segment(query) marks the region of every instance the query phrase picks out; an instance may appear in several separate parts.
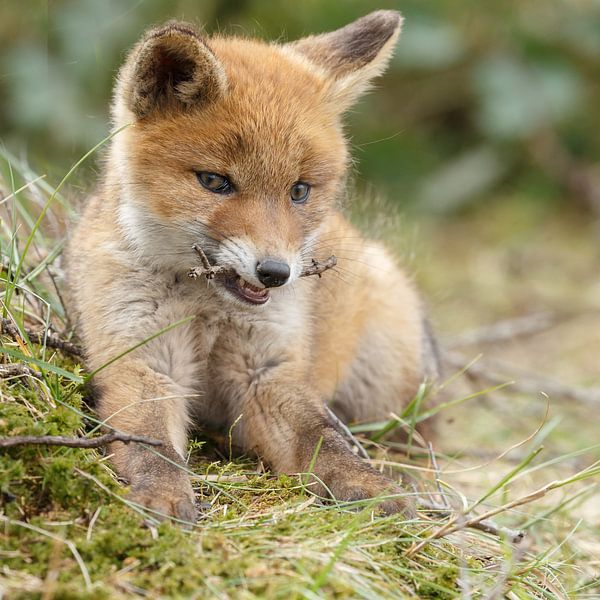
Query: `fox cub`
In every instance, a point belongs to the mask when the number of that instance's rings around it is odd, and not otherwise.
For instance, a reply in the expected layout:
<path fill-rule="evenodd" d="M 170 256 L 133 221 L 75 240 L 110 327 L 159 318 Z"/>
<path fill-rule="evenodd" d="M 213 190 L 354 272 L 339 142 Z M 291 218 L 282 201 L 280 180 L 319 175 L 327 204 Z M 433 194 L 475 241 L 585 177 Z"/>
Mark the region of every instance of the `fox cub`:
<path fill-rule="evenodd" d="M 362 238 L 337 210 L 349 161 L 348 145 L 343 135 L 342 116 L 388 63 L 400 30 L 401 16 L 393 11 L 376 11 L 336 31 L 284 44 L 221 36 L 206 37 L 188 24 L 173 21 L 146 32 L 130 53 L 119 73 L 112 108 L 114 128 L 122 128 L 112 139 L 99 192 L 91 198 L 71 239 L 67 257 L 73 311 L 92 371 L 136 345 L 140 346 L 97 373 L 98 414 L 112 429 L 159 438 L 164 443 L 158 450 L 115 442 L 110 449 L 117 472 L 130 483 L 132 498 L 159 514 L 192 522 L 197 517 L 192 487 L 185 469 L 187 432 L 194 425 L 231 430 L 235 448 L 258 455 L 277 473 L 311 473 L 315 492 L 346 501 L 380 496 L 384 512 L 411 511 L 400 487 L 353 453 L 326 405 L 344 422 L 377 421 L 401 410 L 414 395 L 427 370 L 428 343 L 420 300 L 411 282 L 380 245 Z M 192 280 L 187 273 L 199 263 L 198 246 L 210 264 L 224 268 L 213 279 Z M 317 277 L 299 277 L 307 266 L 334 255 L 338 266 Z M 163 329 L 168 330 L 144 344 L 138 345 Z"/>

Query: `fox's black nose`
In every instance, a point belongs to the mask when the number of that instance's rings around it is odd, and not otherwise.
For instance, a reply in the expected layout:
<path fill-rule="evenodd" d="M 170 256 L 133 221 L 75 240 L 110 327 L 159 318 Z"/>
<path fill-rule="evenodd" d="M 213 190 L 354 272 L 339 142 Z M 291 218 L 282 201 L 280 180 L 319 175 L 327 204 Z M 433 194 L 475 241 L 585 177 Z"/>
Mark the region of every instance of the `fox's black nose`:
<path fill-rule="evenodd" d="M 290 276 L 290 268 L 288 264 L 279 260 L 270 258 L 268 258 L 258 263 L 256 269 L 258 278 L 264 286 L 268 288 L 281 286 L 286 283 Z"/>

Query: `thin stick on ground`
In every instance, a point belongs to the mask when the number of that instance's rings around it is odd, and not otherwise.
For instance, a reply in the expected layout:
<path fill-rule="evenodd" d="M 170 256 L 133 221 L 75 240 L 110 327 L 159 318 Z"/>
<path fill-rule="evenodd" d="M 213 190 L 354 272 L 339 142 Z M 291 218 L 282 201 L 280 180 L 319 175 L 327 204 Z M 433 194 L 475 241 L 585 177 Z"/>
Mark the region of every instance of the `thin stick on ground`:
<path fill-rule="evenodd" d="M 24 326 L 23 330 L 29 341 L 35 344 L 44 345 L 50 348 L 56 349 L 78 358 L 82 357 L 83 352 L 81 348 L 75 344 L 71 342 L 63 340 L 58 336 L 47 331 L 34 331 Z M 8 336 L 15 340 L 22 339 L 21 332 L 10 319 L 3 318 L 0 323 L 0 333 Z"/>
<path fill-rule="evenodd" d="M 541 487 L 536 490 L 482 514 L 466 519 L 464 514 L 455 516 L 447 523 L 425 539 L 409 548 L 406 552 L 406 556 L 412 556 L 433 540 L 446 536 L 468 527 L 473 528 L 481 528 L 489 523 L 489 519 L 497 515 L 518 507 L 535 501 L 543 497 L 551 491 L 565 486 L 576 481 L 585 479 L 600 474 L 600 460 L 598 462 L 570 477 L 560 480 L 555 480 Z"/>
<path fill-rule="evenodd" d="M 42 378 L 41 374 L 30 367 L 24 364 L 20 363 L 11 363 L 7 364 L 0 364 L 0 379 L 6 379 L 14 377 L 29 376 L 33 377 L 37 379 L 41 379 Z"/>
<path fill-rule="evenodd" d="M 163 446 L 162 441 L 144 436 L 138 435 L 131 435 L 120 432 L 113 432 L 94 438 L 82 438 L 59 436 L 12 436 L 4 438 L 0 438 L 0 448 L 6 448 L 24 445 L 43 445 L 60 446 L 78 448 L 98 448 L 117 441 L 125 443 L 141 443 L 153 446 Z"/>
<path fill-rule="evenodd" d="M 523 530 L 518 530 L 498 525 L 493 521 L 484 518 L 480 521 L 474 520 L 471 524 L 465 523 L 464 527 L 469 527 L 499 537 L 506 537 L 511 543 L 520 543 L 527 533 Z M 418 498 L 417 501 L 418 506 L 436 515 L 438 517 L 453 517 L 453 512 L 448 507 L 432 502 L 422 498 Z"/>

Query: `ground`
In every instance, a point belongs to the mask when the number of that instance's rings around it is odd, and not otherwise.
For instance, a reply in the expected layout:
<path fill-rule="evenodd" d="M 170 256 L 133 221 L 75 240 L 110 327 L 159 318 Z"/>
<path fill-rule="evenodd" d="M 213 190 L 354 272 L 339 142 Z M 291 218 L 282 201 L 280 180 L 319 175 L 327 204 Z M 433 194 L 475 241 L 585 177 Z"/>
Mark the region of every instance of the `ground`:
<path fill-rule="evenodd" d="M 469 509 L 457 522 L 460 530 L 438 539 L 429 539 L 448 522 L 448 515 L 420 511 L 418 520 L 377 516 L 371 501 L 342 506 L 320 503 L 296 476 L 273 477 L 250 459 L 232 459 L 212 440 L 197 439 L 190 447 L 190 466 L 203 517 L 192 531 L 169 523 L 153 524 L 141 508 L 132 505 L 101 451 L 31 445 L 1 451 L 0 486 L 2 497 L 0 540 L 0 590 L 9 598 L 131 598 L 135 597 L 298 598 L 596 598 L 600 596 L 600 509 L 598 505 L 598 400 L 591 396 L 578 401 L 550 394 L 528 393 L 469 378 L 456 367 L 445 368 L 443 388 L 428 391 L 442 402 L 434 450 L 420 447 L 418 436 L 411 441 L 410 455 L 380 434 L 389 424 L 375 425 L 369 433 L 355 432 L 377 465 L 408 474 L 409 493 L 439 503 L 441 489 L 454 512 Z M 579 213 L 524 203 L 518 198 L 502 196 L 459 218 L 434 221 L 421 218 L 386 219 L 386 228 L 372 224 L 405 261 L 424 292 L 444 352 L 451 348 L 465 366 L 482 354 L 476 365 L 493 372 L 502 382 L 526 380 L 532 373 L 580 387 L 599 386 L 600 315 L 597 228 Z M 35 328 L 51 321 L 58 331 L 67 330 L 58 295 L 45 271 L 60 252 L 61 222 L 69 210 L 43 180 L 12 198 L 9 193 L 33 178 L 23 165 L 14 164 L 12 177 L 6 177 L 2 239 L 4 316 Z M 94 435 L 95 419 L 86 401 L 85 372 L 73 357 L 3 335 L 4 363 L 27 364 L 38 376 L 22 375 L 0 379 L 0 436 L 32 434 Z M 458 334 L 502 320 L 549 311 L 552 325 L 537 333 L 465 345 Z M 498 524 L 527 531 L 523 542 L 514 545 L 503 536 L 464 528 L 465 520 L 496 507 Z M 501 508 L 556 480 L 565 484 L 511 510 Z M 427 410 L 416 405 L 402 417 L 409 425 Z M 41 208 L 50 198 L 53 207 L 35 226 Z M 19 209 L 21 215 L 13 221 L 9 211 Z"/>

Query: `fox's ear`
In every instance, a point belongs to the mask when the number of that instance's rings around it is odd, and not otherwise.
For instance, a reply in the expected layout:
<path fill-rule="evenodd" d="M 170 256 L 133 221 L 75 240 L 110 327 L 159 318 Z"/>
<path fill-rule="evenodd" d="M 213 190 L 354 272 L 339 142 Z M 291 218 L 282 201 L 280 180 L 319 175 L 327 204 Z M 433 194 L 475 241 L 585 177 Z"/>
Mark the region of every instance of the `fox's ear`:
<path fill-rule="evenodd" d="M 390 59 L 402 25 L 402 17 L 398 12 L 390 10 L 380 10 L 371 13 L 338 30 L 328 33 L 304 38 L 290 44 L 290 48 L 303 56 L 323 70 L 331 80 L 328 90 L 331 99 L 342 110 L 351 105 L 363 92 L 367 90 L 372 79 L 384 71 Z"/>
<path fill-rule="evenodd" d="M 143 119 L 158 111 L 176 110 L 188 107 L 208 104 L 220 98 L 226 92 L 227 82 L 223 67 L 195 29 L 189 24 L 174 21 L 148 31 L 133 49 L 119 74 L 115 102 L 115 110 L 118 121 L 122 107 L 128 109 L 138 119 Z"/>

